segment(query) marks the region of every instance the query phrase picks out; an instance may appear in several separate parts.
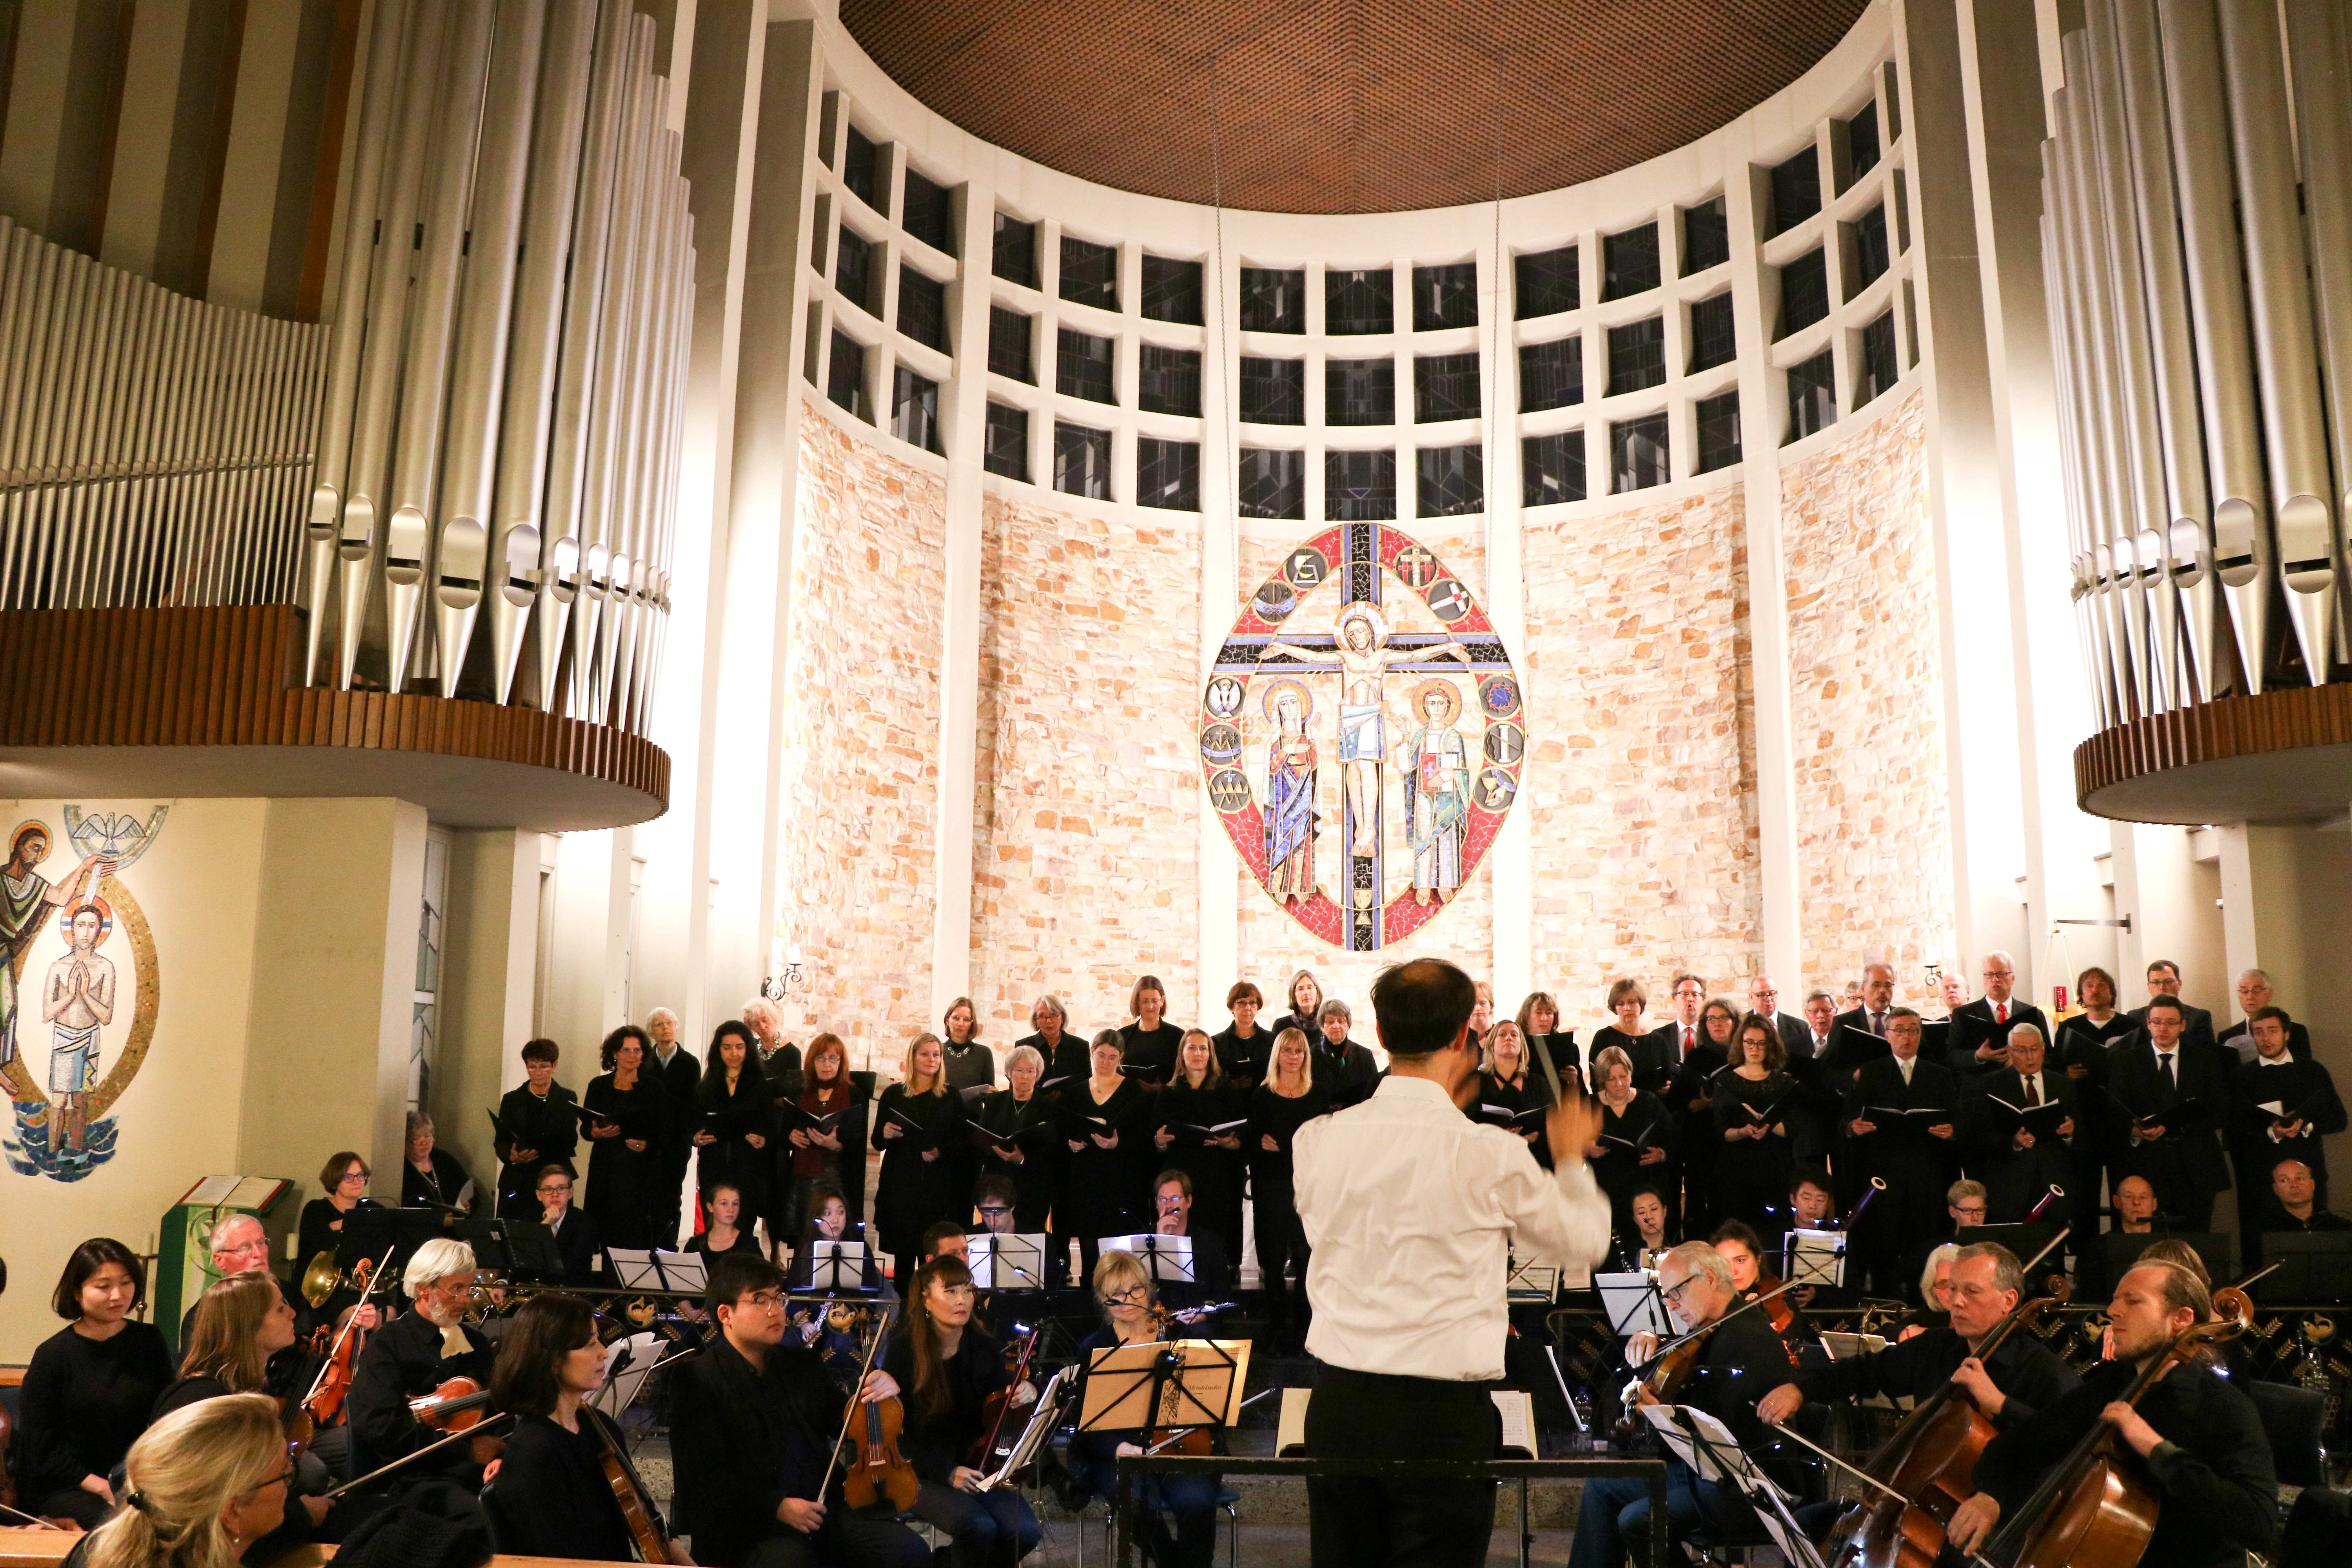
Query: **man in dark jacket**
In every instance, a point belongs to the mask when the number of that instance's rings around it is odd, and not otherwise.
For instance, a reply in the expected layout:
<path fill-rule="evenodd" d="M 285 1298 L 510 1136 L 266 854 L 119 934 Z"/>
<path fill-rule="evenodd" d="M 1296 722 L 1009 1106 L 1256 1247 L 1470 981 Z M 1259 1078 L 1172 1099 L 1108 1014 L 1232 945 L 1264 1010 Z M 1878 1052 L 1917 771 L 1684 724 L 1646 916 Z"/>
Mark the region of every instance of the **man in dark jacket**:
<path fill-rule="evenodd" d="M 2195 1047 L 2212 1047 L 2217 1044 L 2211 1013 L 2180 1001 L 2181 977 L 2178 963 L 2159 958 L 2147 965 L 2146 983 L 2151 1003 L 2159 996 L 2169 996 L 2180 1005 L 2184 1021 L 2181 1039 Z M 2134 1024 L 2145 1029 L 2147 1005 L 2126 1015 Z"/>
<path fill-rule="evenodd" d="M 696 1094 L 701 1075 L 701 1064 L 692 1052 L 678 1044 L 679 1020 L 668 1008 L 656 1008 L 647 1016 L 646 1028 L 653 1046 L 645 1062 L 646 1071 L 657 1080 L 675 1110 L 663 1142 L 665 1184 L 656 1197 L 652 1217 L 655 1246 L 665 1250 L 676 1247 L 679 1235 L 682 1189 L 691 1158 Z"/>
<path fill-rule="evenodd" d="M 2275 1168 L 2290 1160 L 2303 1163 L 2315 1183 L 2317 1207 L 2327 1208 L 2325 1136 L 2346 1131 L 2348 1118 L 2326 1067 L 2317 1062 L 2293 1057 L 2289 1018 L 2283 1009 L 2267 1005 L 2258 1008 L 2248 1020 L 2255 1055 L 2231 1073 L 2231 1107 L 2229 1142 L 2237 1187 L 2241 1235 L 2249 1265 L 2260 1262 L 2259 1244 Z"/>
<path fill-rule="evenodd" d="M 372 1334 L 357 1360 L 347 1405 L 353 1474 L 363 1474 L 436 1443 L 446 1435 L 423 1422 L 409 1409 L 409 1400 L 430 1394 L 449 1378 L 467 1377 L 488 1387 L 493 1359 L 492 1346 L 478 1329 L 463 1321 L 478 1271 L 470 1247 L 451 1237 L 434 1237 L 411 1253 L 401 1282 L 414 1307 Z M 437 1477 L 478 1489 L 481 1466 L 490 1455 L 484 1440 L 451 1443 L 405 1468 L 385 1484 L 398 1490 Z"/>
<path fill-rule="evenodd" d="M 680 1364 L 672 1420 L 676 1528 L 691 1538 L 697 1562 L 730 1568 L 802 1568 L 820 1563 L 856 1568 L 924 1568 L 930 1552 L 912 1531 L 892 1520 L 855 1515 L 847 1509 L 838 1468 L 826 1486 L 829 1458 L 842 1431 L 846 1401 L 826 1376 L 816 1353 L 795 1335 L 787 1342 L 782 1275 L 764 1259 L 730 1255 L 711 1273 L 706 1300 L 720 1330 L 700 1354 Z M 866 1393 L 877 1398 L 898 1391 L 886 1373 L 870 1373 Z"/>
<path fill-rule="evenodd" d="M 1957 1168 L 1963 1114 L 1957 1080 L 1947 1068 L 1921 1057 L 1922 1027 L 1916 1011 L 1895 1005 L 1886 1011 L 1885 1025 L 1891 1055 L 1864 1063 L 1847 1091 L 1843 1118 L 1857 1175 L 1885 1178 L 1888 1189 L 1872 1205 L 1852 1245 L 1871 1270 L 1874 1291 L 1906 1298 L 1913 1283 L 1899 1279 L 1901 1259 L 1908 1239 L 1940 1234 L 1946 1227 L 1945 1192 Z"/>
<path fill-rule="evenodd" d="M 1381 1070 L 1370 1049 L 1350 1038 L 1351 1013 L 1346 1003 L 1335 998 L 1325 1000 L 1317 1016 L 1321 1037 L 1313 1042 L 1310 1053 L 1310 1079 L 1328 1094 L 1334 1110 L 1344 1110 L 1369 1099 L 1377 1086 Z"/>
<path fill-rule="evenodd" d="M 2187 1008 L 2173 996 L 2158 994 L 2144 1010 L 2141 1034 L 2116 1048 L 2111 1058 L 2113 1092 L 2131 1115 L 2116 1117 L 2116 1163 L 2123 1172 L 2147 1177 L 2164 1212 L 2175 1217 L 2182 1230 L 2210 1231 L 2215 1197 L 2231 1185 L 2219 1141 L 2230 1103 L 2229 1069 L 2217 1047 L 2187 1039 Z"/>
<path fill-rule="evenodd" d="M 2013 958 L 1998 950 L 1986 954 L 1980 973 L 1986 994 L 1952 1009 L 1946 1062 L 1962 1078 L 1995 1073 L 2010 1066 L 2006 1051 L 2013 1030 L 2019 1024 L 2034 1024 L 2045 1043 L 2051 1038 L 2051 1026 L 2044 1014 L 2032 1003 L 2016 1000 L 2013 994 L 2016 976 Z"/>

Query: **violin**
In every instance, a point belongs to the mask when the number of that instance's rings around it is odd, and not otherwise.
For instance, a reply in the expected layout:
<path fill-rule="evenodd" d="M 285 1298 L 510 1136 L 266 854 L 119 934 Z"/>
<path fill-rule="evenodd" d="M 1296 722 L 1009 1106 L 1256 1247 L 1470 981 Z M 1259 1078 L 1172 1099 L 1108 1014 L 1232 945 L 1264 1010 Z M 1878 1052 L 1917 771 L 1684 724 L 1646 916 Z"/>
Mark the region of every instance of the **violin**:
<path fill-rule="evenodd" d="M 1796 1309 L 1785 1297 L 1774 1293 L 1784 1289 L 1782 1282 L 1769 1270 L 1759 1268 L 1755 1287 L 1762 1311 L 1777 1335 L 1782 1339 L 1789 1362 L 1792 1367 L 1800 1367 L 1801 1363 L 1797 1346 L 1786 1342 L 1797 1325 Z"/>
<path fill-rule="evenodd" d="M 876 1401 L 857 1401 L 863 1412 L 863 1435 L 855 1458 L 844 1470 L 845 1497 L 851 1510 L 863 1510 L 886 1501 L 894 1512 L 904 1512 L 913 1507 L 919 1483 L 917 1475 L 898 1446 L 904 1421 L 904 1407 L 896 1396 Z"/>
<path fill-rule="evenodd" d="M 970 1467 L 986 1471 L 997 1452 L 1005 1417 L 1013 1407 L 1013 1396 L 1025 1380 L 1032 1358 L 1042 1335 L 1043 1324 L 1030 1331 L 1010 1372 L 1010 1380 L 1006 1387 L 990 1394 L 983 1404 L 984 1436 L 974 1445 L 968 1460 Z"/>
<path fill-rule="evenodd" d="M 1616 1431 L 1621 1437 L 1639 1428 L 1633 1414 L 1639 1405 L 1674 1404 L 1701 1363 L 1706 1340 L 1717 1329 L 1733 1318 L 1752 1310 L 1763 1310 L 1790 1287 L 1778 1284 L 1770 1292 L 1739 1302 L 1714 1321 L 1686 1333 L 1664 1346 L 1641 1368 L 1620 1394 L 1622 1414 Z"/>
<path fill-rule="evenodd" d="M 299 1406 L 312 1424 L 313 1430 L 333 1426 L 340 1417 L 351 1388 L 358 1355 L 366 1343 L 367 1331 L 359 1327 L 360 1310 L 367 1307 L 381 1276 L 372 1260 L 363 1258 L 352 1267 L 352 1277 L 362 1284 L 359 1301 L 336 1335 L 326 1360 Z M 318 1304 L 322 1305 L 329 1297 L 321 1297 Z"/>
<path fill-rule="evenodd" d="M 408 1410 L 420 1423 L 444 1433 L 455 1433 L 469 1429 L 485 1419 L 491 1401 L 489 1394 L 477 1380 L 460 1375 L 442 1382 L 432 1393 L 407 1400 Z"/>
<path fill-rule="evenodd" d="M 1995 1568 L 2067 1568 L 2070 1564 L 2095 1563 L 2130 1568 L 2141 1560 L 2158 1522 L 2161 1502 L 2136 1456 L 2125 1462 L 2115 1426 L 2101 1419 L 2095 1422 L 2062 1463 L 2049 1471 L 2024 1505 L 1999 1524 L 1978 1555 Z M 2134 1406 L 2172 1365 L 2198 1356 L 2203 1348 L 2238 1337 L 2252 1326 L 2253 1304 L 2242 1289 L 2225 1286 L 2212 1293 L 2216 1320 L 2185 1329 L 2124 1391 L 2121 1402 Z"/>
<path fill-rule="evenodd" d="M 600 1443 L 599 1461 L 639 1558 L 646 1563 L 668 1563 L 674 1560 L 672 1544 L 661 1517 L 618 1436 L 600 1411 L 583 1407 L 579 1418 Z"/>

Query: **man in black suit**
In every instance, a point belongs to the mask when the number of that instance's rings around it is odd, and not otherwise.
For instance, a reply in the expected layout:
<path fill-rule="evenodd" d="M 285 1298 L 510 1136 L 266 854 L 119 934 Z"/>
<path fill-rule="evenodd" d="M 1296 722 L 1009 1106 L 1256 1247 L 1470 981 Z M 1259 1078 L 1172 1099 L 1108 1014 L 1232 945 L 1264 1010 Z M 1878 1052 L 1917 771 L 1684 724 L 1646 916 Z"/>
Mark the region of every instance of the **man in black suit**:
<path fill-rule="evenodd" d="M 1806 1031 L 1806 1048 L 1802 1054 L 1818 1058 L 1826 1053 L 1836 1022 L 1836 1000 L 1827 990 L 1816 987 L 1806 994 L 1802 1007 L 1801 1026 Z"/>
<path fill-rule="evenodd" d="M 2299 1162 L 2311 1173 L 2320 1210 L 2327 1207 L 2324 1136 L 2347 1130 L 2347 1113 L 2325 1065 L 2294 1059 L 2289 1043 L 2292 1022 L 2282 1008 L 2264 1005 L 2250 1016 L 2255 1057 L 2231 1075 L 2230 1146 L 2236 1182 L 2242 1237 L 2247 1239 L 2247 1262 L 2255 1263 L 2274 1170 L 2289 1161 Z"/>
<path fill-rule="evenodd" d="M 1957 1166 L 1962 1118 L 1958 1081 L 1945 1066 L 1919 1059 L 1922 1034 L 1920 1015 L 1908 1007 L 1888 1006 L 1884 1015 L 1890 1056 L 1864 1064 L 1847 1091 L 1843 1113 L 1851 1160 L 1861 1178 L 1884 1177 L 1888 1188 L 1871 1206 L 1853 1242 L 1880 1293 L 1904 1297 L 1907 1285 L 1897 1278 L 1906 1239 L 1941 1230 L 1945 1191 Z M 1870 975 L 1884 974 L 1891 991 L 1892 971 L 1874 964 Z M 1867 978 L 1864 1012 L 1872 1011 Z M 1936 1114 L 1891 1114 L 1929 1110 Z"/>
<path fill-rule="evenodd" d="M 1833 1026 L 1850 1026 L 1881 1037 L 1888 1037 L 1887 1020 L 1892 1010 L 1895 977 L 1893 966 L 1884 963 L 1873 963 L 1865 966 L 1863 980 L 1862 1005 L 1834 1016 Z"/>
<path fill-rule="evenodd" d="M 1779 996 L 1777 988 L 1769 975 L 1759 973 L 1751 980 L 1748 990 L 1751 1011 L 1772 1023 L 1780 1036 L 1785 1054 L 1790 1058 L 1810 1057 L 1815 1054 L 1813 1034 L 1804 1018 L 1779 1011 Z"/>
<path fill-rule="evenodd" d="M 652 1218 L 656 1244 L 666 1250 L 676 1246 L 679 1233 L 682 1189 L 692 1154 L 693 1117 L 685 1111 L 694 1105 L 702 1066 L 693 1053 L 677 1043 L 681 1026 L 675 1012 L 659 1006 L 647 1016 L 646 1029 L 654 1046 L 646 1065 L 651 1076 L 658 1082 L 670 1105 L 680 1110 L 671 1116 L 662 1147 L 666 1182 L 655 1196 Z"/>
<path fill-rule="evenodd" d="M 2164 1209 L 2187 1231 L 2210 1231 L 2214 1198 L 2231 1185 L 2218 1134 L 2229 1117 L 2229 1070 L 2218 1047 L 2197 1046 L 2186 1038 L 2188 1010 L 2174 995 L 2159 992 L 2143 1010 L 2141 1033 L 2116 1047 L 2112 1058 L 2112 1090 L 2135 1120 L 2116 1119 L 2117 1166 L 2147 1178 Z"/>
<path fill-rule="evenodd" d="M 2008 1065 L 1972 1080 L 1980 1095 L 1974 1138 L 1978 1163 L 1987 1188 L 1989 1216 L 1996 1224 L 2021 1223 L 2053 1187 L 2067 1188 L 2074 1178 L 2071 1147 L 2075 1135 L 2075 1086 L 2063 1074 L 2044 1071 L 2045 1045 L 2037 1025 L 2021 1022 L 2012 1025 L 2003 1050 Z"/>
<path fill-rule="evenodd" d="M 2208 1010 L 2192 1006 L 2179 1000 L 2181 983 L 2179 966 L 2171 961 L 2160 959 L 2147 964 L 2146 982 L 2151 1003 L 2159 996 L 2169 996 L 2179 1003 L 2185 1021 L 2180 1039 L 2191 1047 L 2212 1047 L 2216 1043 L 2211 1016 Z M 2144 1006 L 2126 1015 L 2145 1032 L 2147 1007 Z"/>
<path fill-rule="evenodd" d="M 1188 1285 L 1171 1280 L 1160 1291 L 1170 1308 L 1181 1310 L 1230 1293 L 1233 1287 L 1229 1262 L 1220 1237 L 1211 1231 L 1195 1234 L 1191 1227 L 1194 1198 L 1192 1180 L 1186 1173 L 1173 1168 L 1160 1172 L 1154 1184 L 1152 1233 L 1192 1239 L 1195 1279 Z"/>
<path fill-rule="evenodd" d="M 2018 1024 L 2032 1024 L 2045 1047 L 2053 1034 L 2045 1015 L 2033 1004 L 2014 999 L 2015 966 L 2011 955 L 1996 950 L 1985 955 L 1981 971 L 1985 994 L 1952 1009 L 1947 1063 L 1962 1078 L 1997 1073 L 2009 1067 L 2006 1052 L 2012 1030 Z"/>
<path fill-rule="evenodd" d="M 541 1170 L 535 1192 L 541 1205 L 541 1223 L 551 1233 L 562 1267 L 562 1284 L 585 1289 L 607 1284 L 608 1274 L 603 1241 L 593 1217 L 572 1205 L 573 1180 L 566 1167 L 551 1163 Z"/>
<path fill-rule="evenodd" d="M 1676 972 L 1672 982 L 1672 1014 L 1667 1021 L 1635 1043 L 1641 1049 L 1628 1054 L 1633 1058 L 1634 1085 L 1658 1094 L 1700 1040 L 1698 1017 L 1706 1001 L 1705 981 L 1689 972 Z"/>
<path fill-rule="evenodd" d="M 2242 1019 L 2220 1033 L 2216 1044 L 2233 1051 L 2241 1065 L 2252 1065 L 2257 1054 L 2250 1026 L 2257 1012 L 2275 1005 L 2272 984 L 2264 970 L 2251 967 L 2238 976 L 2236 991 Z M 2286 1030 L 2286 1051 L 2293 1060 L 2308 1063 L 2314 1059 L 2307 1027 L 2290 1019 Z"/>

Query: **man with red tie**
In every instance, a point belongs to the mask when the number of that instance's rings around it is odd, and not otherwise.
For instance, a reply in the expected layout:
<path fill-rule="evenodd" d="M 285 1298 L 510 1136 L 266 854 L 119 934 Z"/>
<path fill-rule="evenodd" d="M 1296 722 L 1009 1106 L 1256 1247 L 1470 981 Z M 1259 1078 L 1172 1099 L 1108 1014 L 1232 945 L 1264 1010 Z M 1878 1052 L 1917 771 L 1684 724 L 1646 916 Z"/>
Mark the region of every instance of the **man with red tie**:
<path fill-rule="evenodd" d="M 2046 1043 L 2053 1035 L 2045 1015 L 2031 1003 L 2014 998 L 2016 973 L 2013 958 L 2006 952 L 1996 951 L 1986 953 L 1980 969 L 1985 995 L 1952 1009 L 1947 1060 L 1956 1075 L 1964 1080 L 1996 1074 L 2009 1068 L 2008 1044 L 2017 1025 L 2032 1024 Z"/>
<path fill-rule="evenodd" d="M 1677 972 L 1672 980 L 1672 1017 L 1636 1043 L 1643 1048 L 1633 1062 L 1635 1085 L 1656 1091 L 1698 1045 L 1698 1019 L 1706 999 L 1705 981 L 1689 972 Z"/>

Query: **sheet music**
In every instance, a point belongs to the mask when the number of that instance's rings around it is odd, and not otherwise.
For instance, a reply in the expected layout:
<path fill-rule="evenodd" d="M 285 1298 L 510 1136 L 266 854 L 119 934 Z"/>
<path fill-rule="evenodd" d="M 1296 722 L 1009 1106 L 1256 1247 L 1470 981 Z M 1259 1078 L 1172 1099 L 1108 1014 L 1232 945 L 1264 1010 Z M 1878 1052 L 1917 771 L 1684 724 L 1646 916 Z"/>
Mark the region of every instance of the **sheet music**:
<path fill-rule="evenodd" d="M 610 1263 L 622 1287 L 625 1289 L 657 1290 L 663 1289 L 663 1283 L 655 1268 L 654 1256 L 650 1250 L 608 1247 L 607 1254 Z"/>
<path fill-rule="evenodd" d="M 588 1403 L 616 1421 L 635 1399 L 660 1357 L 658 1336 L 648 1331 L 630 1335 L 608 1348 L 605 1363 L 607 1380 Z"/>
<path fill-rule="evenodd" d="M 653 1262 L 671 1290 L 700 1292 L 707 1289 L 708 1270 L 704 1256 L 696 1253 L 656 1250 L 652 1255 Z"/>
<path fill-rule="evenodd" d="M 1501 1433 L 1498 1448 L 1499 1458 L 1523 1457 L 1531 1460 L 1539 1457 L 1536 1437 L 1532 1396 L 1522 1390 L 1492 1390 L 1490 1395 L 1501 1416 Z"/>
<path fill-rule="evenodd" d="M 1675 1337 L 1675 1331 L 1670 1322 L 1658 1294 L 1654 1276 L 1638 1271 L 1630 1273 L 1596 1275 L 1593 1281 L 1614 1334 L 1622 1336 L 1646 1330 L 1664 1341 Z"/>
<path fill-rule="evenodd" d="M 1038 1450 L 1045 1445 L 1057 1423 L 1062 1386 L 1073 1370 L 1066 1366 L 1056 1371 L 1040 1393 L 1040 1396 L 1032 1410 L 1030 1419 L 1001 1468 L 982 1479 L 975 1489 L 982 1492 L 1003 1485 L 1034 1460 Z"/>
<path fill-rule="evenodd" d="M 982 1234 L 968 1237 L 968 1262 L 974 1285 L 981 1289 L 1040 1290 L 1047 1289 L 1045 1248 L 1049 1244 L 1045 1234 Z"/>
<path fill-rule="evenodd" d="M 1784 1279 L 1789 1284 L 1835 1288 L 1843 1286 L 1847 1238 L 1843 1233 L 1801 1228 L 1786 1234 Z"/>
<path fill-rule="evenodd" d="M 203 1179 L 189 1189 L 180 1201 L 184 1205 L 216 1205 L 226 1203 L 242 1179 L 234 1175 L 213 1175 Z"/>

